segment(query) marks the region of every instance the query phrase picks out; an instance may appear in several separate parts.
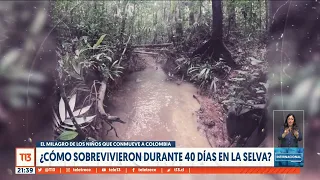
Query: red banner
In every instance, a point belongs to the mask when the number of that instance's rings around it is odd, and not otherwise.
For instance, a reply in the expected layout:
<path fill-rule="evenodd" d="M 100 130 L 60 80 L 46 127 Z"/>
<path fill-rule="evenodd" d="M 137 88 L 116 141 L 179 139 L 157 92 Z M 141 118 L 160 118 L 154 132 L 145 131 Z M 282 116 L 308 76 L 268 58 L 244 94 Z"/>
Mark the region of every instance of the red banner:
<path fill-rule="evenodd" d="M 179 168 L 175 167 L 125 167 L 127 168 L 121 167 L 118 168 L 114 167 L 49 167 L 36 167 L 36 174 L 300 174 L 300 168 L 294 168 L 264 167 L 236 167 L 238 168 L 230 167 L 205 167 L 201 168 L 197 167 L 196 168 L 192 167 L 183 167 Z"/>

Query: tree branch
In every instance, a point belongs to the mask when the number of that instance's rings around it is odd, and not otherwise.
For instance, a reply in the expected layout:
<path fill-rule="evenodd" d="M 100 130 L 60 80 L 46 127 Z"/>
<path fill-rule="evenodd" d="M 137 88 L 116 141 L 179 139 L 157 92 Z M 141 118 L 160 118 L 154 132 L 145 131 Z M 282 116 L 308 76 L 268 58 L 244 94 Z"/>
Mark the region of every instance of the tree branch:
<path fill-rule="evenodd" d="M 140 45 L 136 45 L 130 46 L 133 48 L 148 48 L 163 47 L 167 47 L 173 45 L 173 43 L 164 43 L 162 44 L 148 44 Z"/>
<path fill-rule="evenodd" d="M 86 134 L 80 126 L 76 121 L 72 111 L 71 109 L 68 101 L 67 98 L 64 87 L 60 80 L 60 78 L 57 78 L 58 84 L 58 90 L 59 88 L 60 95 L 63 100 L 65 104 L 66 109 L 71 118 L 71 120 L 73 123 L 75 127 L 77 132 L 79 133 L 80 137 L 84 139 L 86 138 Z"/>
<path fill-rule="evenodd" d="M 120 117 L 115 116 L 111 116 L 105 112 L 104 107 L 103 101 L 104 101 L 106 89 L 107 88 L 107 84 L 106 80 L 103 80 L 101 83 L 101 85 L 98 92 L 99 92 L 97 106 L 98 106 L 98 110 L 101 115 L 107 117 L 103 120 L 111 127 L 109 128 L 111 129 L 107 130 L 107 134 L 112 130 L 114 130 L 116 137 L 118 137 L 117 131 L 116 130 L 112 124 L 114 122 L 118 122 L 124 124 L 126 123 L 119 118 Z"/>
<path fill-rule="evenodd" d="M 122 60 L 128 46 L 128 44 L 131 38 L 131 35 L 130 35 L 126 43 L 125 42 L 125 47 L 121 55 L 119 62 L 120 65 L 122 61 Z"/>

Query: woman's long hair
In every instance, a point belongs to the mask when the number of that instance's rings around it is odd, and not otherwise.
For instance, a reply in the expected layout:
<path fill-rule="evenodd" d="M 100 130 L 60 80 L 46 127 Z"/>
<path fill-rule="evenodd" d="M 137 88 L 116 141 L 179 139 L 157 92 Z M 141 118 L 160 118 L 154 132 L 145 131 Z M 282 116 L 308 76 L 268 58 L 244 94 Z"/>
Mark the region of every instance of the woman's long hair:
<path fill-rule="evenodd" d="M 291 115 L 292 116 L 294 120 L 292 128 L 294 129 L 292 130 L 297 130 L 298 127 L 296 123 L 296 119 L 294 115 L 292 114 L 288 114 L 286 118 L 284 123 L 284 127 L 285 129 L 289 127 L 288 123 L 288 119 Z"/>

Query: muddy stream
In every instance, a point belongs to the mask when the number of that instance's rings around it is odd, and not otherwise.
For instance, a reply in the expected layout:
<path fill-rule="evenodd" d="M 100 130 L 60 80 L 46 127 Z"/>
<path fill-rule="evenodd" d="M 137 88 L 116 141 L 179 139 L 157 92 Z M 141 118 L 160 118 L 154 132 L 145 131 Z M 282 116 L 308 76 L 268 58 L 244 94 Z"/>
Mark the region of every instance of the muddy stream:
<path fill-rule="evenodd" d="M 155 59 L 147 56 L 142 56 L 147 62 L 147 68 L 143 71 L 131 74 L 118 91 L 112 97 L 111 103 L 113 106 L 107 108 L 113 113 L 128 123 L 117 125 L 117 132 L 120 140 L 171 140 L 176 141 L 177 147 L 210 147 L 207 139 L 198 132 L 195 112 L 200 108 L 199 103 L 192 97 L 196 92 L 196 88 L 190 84 L 184 83 L 179 86 L 175 83 L 167 80 L 167 76 L 163 70 L 155 64 Z"/>
<path fill-rule="evenodd" d="M 155 59 L 145 55 L 140 56 L 145 59 L 148 65 L 145 70 L 131 74 L 117 92 L 113 94 L 107 109 L 115 115 L 119 116 L 122 120 L 126 121 L 126 124 L 119 124 L 115 125 L 119 138 L 115 137 L 113 132 L 106 136 L 106 140 L 167 140 L 176 141 L 176 147 L 202 147 L 206 148 L 210 147 L 209 143 L 205 136 L 200 133 L 197 129 L 196 111 L 200 108 L 199 104 L 193 97 L 197 90 L 192 84 L 186 83 L 179 85 L 173 82 L 166 80 L 167 76 L 160 66 L 156 64 Z M 82 175 L 62 176 L 56 175 L 52 176 L 48 175 L 44 176 L 12 176 L 8 179 L 16 180 L 20 179 L 29 180 L 53 180 L 57 179 L 62 180 L 68 180 L 72 179 L 83 180 L 88 180 L 92 179 L 101 180 L 191 180 L 257 180 L 279 180 L 270 175 L 207 175 L 202 175 Z M 296 180 L 297 176 L 286 176 L 285 179 L 282 175 L 281 180 Z"/>
<path fill-rule="evenodd" d="M 147 68 L 140 72 L 136 72 L 130 75 L 118 91 L 113 95 L 108 108 L 112 113 L 120 117 L 127 124 L 117 124 L 116 127 L 119 138 L 115 137 L 114 133 L 109 134 L 105 139 L 120 140 L 171 140 L 176 141 L 176 147 L 202 147 L 206 148 L 210 147 L 209 143 L 205 136 L 198 131 L 197 118 L 195 111 L 199 110 L 200 106 L 198 102 L 193 97 L 197 90 L 195 86 L 189 83 L 183 83 L 178 85 L 174 82 L 167 80 L 168 76 L 162 69 L 160 65 L 155 62 L 155 59 L 147 55 L 140 55 L 147 63 Z M 255 180 L 259 178 L 261 180 L 274 180 L 273 176 L 261 175 L 151 175 L 126 175 L 122 177 L 114 177 L 114 179 L 131 180 L 148 180 L 152 178 L 154 180 L 162 179 L 171 180 L 183 179 L 184 180 L 192 180 L 235 179 L 250 179 Z M 284 178 L 288 180 L 293 178 Z"/>

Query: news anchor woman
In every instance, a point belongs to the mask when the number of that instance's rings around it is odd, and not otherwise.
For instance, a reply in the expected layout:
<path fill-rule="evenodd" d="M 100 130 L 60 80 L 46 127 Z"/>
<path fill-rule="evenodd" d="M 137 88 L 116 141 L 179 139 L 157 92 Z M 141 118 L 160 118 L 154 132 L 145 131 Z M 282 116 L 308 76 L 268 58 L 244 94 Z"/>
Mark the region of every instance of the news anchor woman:
<path fill-rule="evenodd" d="M 296 122 L 295 116 L 292 114 L 288 114 L 288 115 L 285 121 L 284 126 L 283 125 L 280 129 L 279 137 L 278 138 L 280 142 L 279 147 L 298 147 L 298 142 L 302 140 L 302 134 L 297 125 Z"/>

